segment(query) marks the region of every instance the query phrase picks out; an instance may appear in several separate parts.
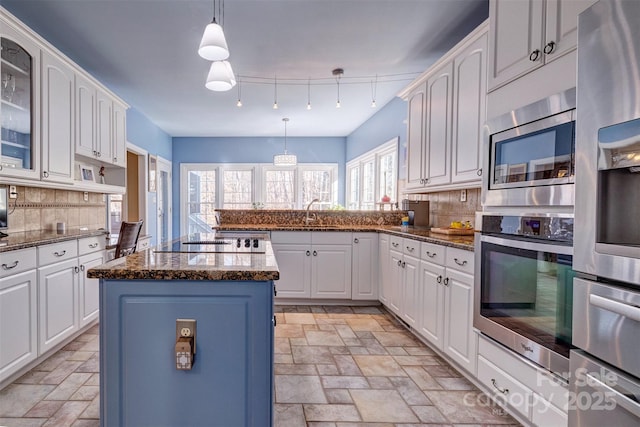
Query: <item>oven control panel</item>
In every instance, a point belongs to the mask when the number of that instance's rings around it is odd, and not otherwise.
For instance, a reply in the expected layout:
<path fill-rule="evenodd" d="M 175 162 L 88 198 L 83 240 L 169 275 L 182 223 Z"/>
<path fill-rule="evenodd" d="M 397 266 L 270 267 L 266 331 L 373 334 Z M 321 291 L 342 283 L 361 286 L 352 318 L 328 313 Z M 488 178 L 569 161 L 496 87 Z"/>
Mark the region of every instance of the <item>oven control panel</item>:
<path fill-rule="evenodd" d="M 573 217 L 541 216 L 525 216 L 488 214 L 481 217 L 480 231 L 484 234 L 494 234 L 509 235 L 555 241 L 573 243 Z"/>

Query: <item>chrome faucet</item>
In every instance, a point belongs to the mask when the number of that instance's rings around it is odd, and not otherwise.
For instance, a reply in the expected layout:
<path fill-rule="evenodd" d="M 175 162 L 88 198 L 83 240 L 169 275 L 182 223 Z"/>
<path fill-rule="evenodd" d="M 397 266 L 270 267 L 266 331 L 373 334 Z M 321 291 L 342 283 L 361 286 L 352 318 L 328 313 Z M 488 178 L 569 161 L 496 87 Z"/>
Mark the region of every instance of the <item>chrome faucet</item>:
<path fill-rule="evenodd" d="M 309 223 L 316 220 L 317 218 L 317 216 L 314 212 L 313 217 L 313 218 L 309 216 L 309 211 L 313 203 L 321 201 L 317 198 L 315 198 L 307 205 L 306 210 L 305 224 L 308 225 L 309 225 Z"/>

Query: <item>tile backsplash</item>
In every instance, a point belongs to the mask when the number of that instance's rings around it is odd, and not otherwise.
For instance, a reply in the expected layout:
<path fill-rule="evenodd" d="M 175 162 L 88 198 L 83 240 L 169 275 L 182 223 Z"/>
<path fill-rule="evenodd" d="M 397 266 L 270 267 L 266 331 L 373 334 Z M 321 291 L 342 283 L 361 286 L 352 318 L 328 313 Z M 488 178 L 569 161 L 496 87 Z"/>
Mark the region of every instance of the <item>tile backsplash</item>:
<path fill-rule="evenodd" d="M 9 199 L 8 233 L 36 230 L 55 230 L 58 222 L 65 222 L 67 228 L 87 227 L 92 230 L 106 226 L 106 204 L 101 193 L 88 193 L 88 201 L 84 201 L 84 192 L 59 189 L 47 189 L 32 187 L 17 186 L 18 199 Z"/>
<path fill-rule="evenodd" d="M 461 190 L 455 190 L 422 194 L 410 194 L 405 197 L 411 200 L 429 200 L 429 205 L 431 226 L 436 227 L 447 227 L 453 221 L 469 221 L 475 225 L 475 212 L 481 210 L 481 188 L 470 188 L 466 190 L 467 194 L 465 203 L 460 201 Z"/>

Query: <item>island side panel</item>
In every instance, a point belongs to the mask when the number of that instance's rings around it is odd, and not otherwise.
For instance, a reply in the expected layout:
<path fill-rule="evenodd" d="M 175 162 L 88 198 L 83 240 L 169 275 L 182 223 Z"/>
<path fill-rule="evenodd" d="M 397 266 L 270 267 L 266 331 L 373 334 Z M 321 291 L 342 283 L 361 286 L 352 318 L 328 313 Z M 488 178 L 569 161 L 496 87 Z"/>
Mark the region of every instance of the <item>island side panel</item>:
<path fill-rule="evenodd" d="M 130 281 L 101 279 L 100 341 L 101 426 L 142 426 L 231 426 L 271 426 L 273 417 L 273 282 L 234 281 L 230 282 L 190 281 Z M 193 369 L 189 371 L 176 370 L 175 349 L 175 323 L 178 318 L 197 319 L 196 355 Z"/>

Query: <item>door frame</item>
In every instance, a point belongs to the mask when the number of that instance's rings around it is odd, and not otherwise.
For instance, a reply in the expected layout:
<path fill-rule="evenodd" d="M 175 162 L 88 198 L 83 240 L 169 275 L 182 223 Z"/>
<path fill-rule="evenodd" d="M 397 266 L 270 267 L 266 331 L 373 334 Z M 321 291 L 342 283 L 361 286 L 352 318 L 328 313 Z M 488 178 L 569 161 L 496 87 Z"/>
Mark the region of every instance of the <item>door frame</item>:
<path fill-rule="evenodd" d="M 161 171 L 167 172 L 168 175 L 166 197 L 167 195 L 167 206 L 168 212 L 164 213 L 167 215 L 167 241 L 172 240 L 172 162 L 157 155 L 157 176 L 158 194 L 160 194 L 161 188 L 160 175 Z M 160 198 L 159 195 L 156 199 L 156 244 L 161 244 L 161 230 L 162 224 L 160 216 Z"/>
<path fill-rule="evenodd" d="M 148 151 L 141 148 L 127 141 L 126 146 L 126 151 L 135 154 L 138 159 L 138 171 L 139 171 L 137 184 L 138 188 L 138 204 L 140 212 L 144 212 L 144 216 L 142 219 L 144 220 L 140 235 L 145 235 L 149 234 L 148 221 L 149 216 L 147 195 L 148 181 L 148 163 L 147 159 L 148 155 Z M 127 211 L 127 200 L 124 196 L 123 205 L 123 209 Z M 136 221 L 141 218 L 128 218 L 129 221 Z"/>

